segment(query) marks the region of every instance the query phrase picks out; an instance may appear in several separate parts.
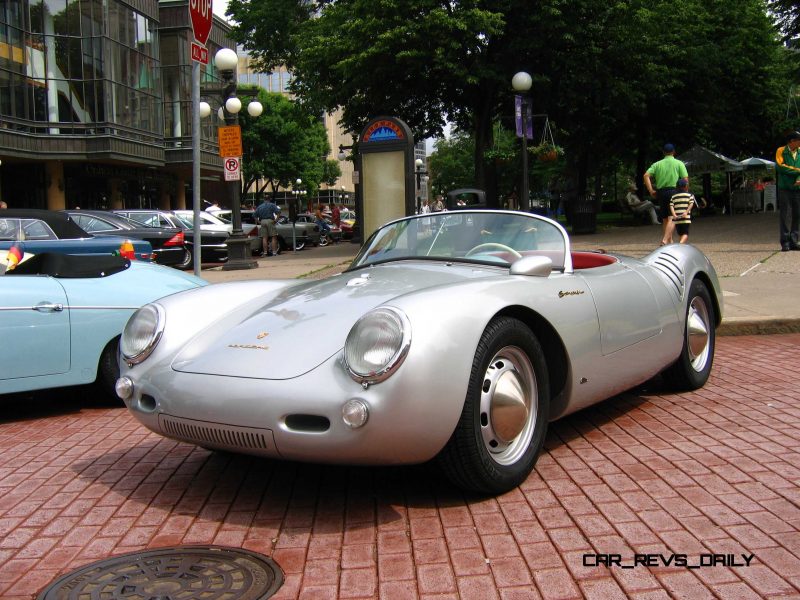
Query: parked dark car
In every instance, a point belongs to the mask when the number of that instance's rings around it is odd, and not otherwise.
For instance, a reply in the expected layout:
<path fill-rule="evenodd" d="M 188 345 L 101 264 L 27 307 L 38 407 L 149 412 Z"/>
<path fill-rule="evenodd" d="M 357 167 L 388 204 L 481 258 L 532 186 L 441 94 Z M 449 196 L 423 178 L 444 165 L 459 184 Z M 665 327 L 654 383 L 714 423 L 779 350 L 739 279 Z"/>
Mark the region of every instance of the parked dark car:
<path fill-rule="evenodd" d="M 175 227 L 162 227 L 146 226 L 121 215 L 106 211 L 84 210 L 67 210 L 67 214 L 85 231 L 99 237 L 113 235 L 144 240 L 149 242 L 153 249 L 153 259 L 156 263 L 168 266 L 182 266 L 187 250 L 185 246 L 185 238 L 183 229 Z"/>
<path fill-rule="evenodd" d="M 0 250 L 7 250 L 13 245 L 21 245 L 25 253 L 36 254 L 47 252 L 66 254 L 108 255 L 123 251 L 122 245 L 129 239 L 125 237 L 110 236 L 96 237 L 85 231 L 64 212 L 36 209 L 7 209 L 0 212 Z M 131 238 L 135 259 L 151 262 L 152 258 L 152 247 L 147 241 Z"/>
<path fill-rule="evenodd" d="M 116 209 L 111 212 L 119 214 L 146 226 L 163 227 L 177 227 L 184 231 L 186 253 L 179 268 L 190 268 L 193 263 L 194 246 L 193 231 L 187 224 L 171 211 L 156 209 Z M 227 233 L 201 230 L 201 263 L 224 262 L 228 260 Z"/>

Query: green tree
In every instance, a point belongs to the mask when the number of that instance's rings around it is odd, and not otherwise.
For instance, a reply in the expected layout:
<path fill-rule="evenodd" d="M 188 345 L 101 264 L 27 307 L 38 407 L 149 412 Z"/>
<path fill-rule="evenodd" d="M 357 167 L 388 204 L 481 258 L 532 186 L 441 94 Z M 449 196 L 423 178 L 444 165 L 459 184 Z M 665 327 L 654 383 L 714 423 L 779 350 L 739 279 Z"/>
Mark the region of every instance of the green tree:
<path fill-rule="evenodd" d="M 323 176 L 321 182 L 329 186 L 333 186 L 342 174 L 341 168 L 338 160 L 328 159 L 323 163 Z"/>
<path fill-rule="evenodd" d="M 435 144 L 435 148 L 429 162 L 430 178 L 430 187 L 434 194 L 443 194 L 452 189 L 463 187 L 471 187 L 474 181 L 474 170 L 473 157 L 475 144 L 472 136 L 464 132 L 456 131 L 450 138 L 438 140 Z"/>
<path fill-rule="evenodd" d="M 243 189 L 248 189 L 260 179 L 263 183 L 258 193 L 268 189 L 273 193 L 280 187 L 289 188 L 297 178 L 301 178 L 305 188 L 311 196 L 330 175 L 330 168 L 324 160 L 330 149 L 324 126 L 316 114 L 312 114 L 303 106 L 293 102 L 281 94 L 268 92 L 255 86 L 240 86 L 244 94 L 255 95 L 264 107 L 263 114 L 253 119 L 244 110 L 240 115 L 243 143 Z"/>
<path fill-rule="evenodd" d="M 768 3 L 770 9 L 775 16 L 777 23 L 787 40 L 800 36 L 800 4 L 795 0 L 770 0 Z"/>
<path fill-rule="evenodd" d="M 623 160 L 636 160 L 640 174 L 666 139 L 685 149 L 697 141 L 735 155 L 771 145 L 790 82 L 798 79 L 762 0 L 615 0 L 611 3 L 588 0 L 464 0 L 346 0 L 311 2 L 304 0 L 230 0 L 228 14 L 239 24 L 233 33 L 265 68 L 285 63 L 295 74 L 293 89 L 314 109 L 343 107 L 343 126 L 356 133 L 369 118 L 384 113 L 400 115 L 419 137 L 440 136 L 446 119 L 473 137 L 473 183 L 491 193 L 497 186 L 497 164 L 484 160 L 486 151 L 494 149 L 494 124 L 497 120 L 510 129 L 513 103 L 510 81 L 515 71 L 526 70 L 533 76 L 534 113 L 546 113 L 561 126 L 558 143 L 566 148 L 567 166 L 582 194 L 590 177 Z"/>

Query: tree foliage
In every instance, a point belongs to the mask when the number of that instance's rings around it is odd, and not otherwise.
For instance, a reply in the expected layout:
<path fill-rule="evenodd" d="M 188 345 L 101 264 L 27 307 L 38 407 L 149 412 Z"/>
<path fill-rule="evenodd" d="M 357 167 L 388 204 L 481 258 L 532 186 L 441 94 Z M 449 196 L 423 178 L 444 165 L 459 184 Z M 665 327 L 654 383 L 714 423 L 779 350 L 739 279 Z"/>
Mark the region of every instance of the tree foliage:
<path fill-rule="evenodd" d="M 767 153 L 784 127 L 787 90 L 797 79 L 795 63 L 785 47 L 762 0 L 615 0 L 540 0 L 533 4 L 528 0 L 344 0 L 312 2 L 308 0 L 230 0 L 228 13 L 238 24 L 233 34 L 264 68 L 285 63 L 294 73 L 293 89 L 313 110 L 343 108 L 343 127 L 356 134 L 372 116 L 393 113 L 408 122 L 417 137 L 440 136 L 448 119 L 472 139 L 472 185 L 488 188 L 490 198 L 507 184 L 508 173 L 485 155 L 495 149 L 495 123 L 513 128 L 513 94 L 509 84 L 514 73 L 524 69 L 533 76 L 534 113 L 547 113 L 559 126 L 557 143 L 566 149 L 567 168 L 582 190 L 590 176 L 622 160 L 636 162 L 639 175 L 658 154 L 657 149 L 667 140 L 685 149 L 698 142 L 732 155 Z"/>
<path fill-rule="evenodd" d="M 258 117 L 252 118 L 243 111 L 240 115 L 243 143 L 243 188 L 247 189 L 261 179 L 264 183 L 258 193 L 268 189 L 273 193 L 280 187 L 289 188 L 298 177 L 303 181 L 304 187 L 312 195 L 322 182 L 330 178 L 331 168 L 324 160 L 330 149 L 324 126 L 318 116 L 310 113 L 302 106 L 291 101 L 281 94 L 268 92 L 254 86 L 240 86 L 241 90 L 257 97 L 264 106 L 264 112 Z"/>
<path fill-rule="evenodd" d="M 786 40 L 800 37 L 800 4 L 795 0 L 770 0 L 768 3 L 770 9 L 776 17 L 777 22 Z"/>

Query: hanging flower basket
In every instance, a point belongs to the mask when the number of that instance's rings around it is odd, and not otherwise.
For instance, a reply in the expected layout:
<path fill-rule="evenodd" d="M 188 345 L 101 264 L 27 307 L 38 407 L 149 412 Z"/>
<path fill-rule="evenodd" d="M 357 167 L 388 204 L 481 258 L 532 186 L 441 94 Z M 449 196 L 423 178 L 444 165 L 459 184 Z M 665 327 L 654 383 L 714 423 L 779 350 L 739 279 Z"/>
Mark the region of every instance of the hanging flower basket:
<path fill-rule="evenodd" d="M 559 155 L 556 149 L 552 149 L 545 152 L 540 153 L 537 157 L 539 161 L 544 162 L 553 162 L 557 160 Z"/>
<path fill-rule="evenodd" d="M 531 148 L 531 152 L 540 162 L 555 162 L 563 153 L 563 149 L 549 142 L 545 142 Z"/>

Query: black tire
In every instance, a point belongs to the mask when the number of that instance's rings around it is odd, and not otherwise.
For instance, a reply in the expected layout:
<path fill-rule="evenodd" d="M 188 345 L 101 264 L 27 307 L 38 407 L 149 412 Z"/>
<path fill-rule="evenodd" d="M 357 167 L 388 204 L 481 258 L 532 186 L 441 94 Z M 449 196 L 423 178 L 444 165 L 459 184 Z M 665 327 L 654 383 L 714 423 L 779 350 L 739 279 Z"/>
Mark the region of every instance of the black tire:
<path fill-rule="evenodd" d="M 120 375 L 120 371 L 117 356 L 120 336 L 117 336 L 106 345 L 101 354 L 98 366 L 98 371 L 95 386 L 102 396 L 102 401 L 120 405 L 122 401 L 117 395 L 115 389 L 115 384 Z"/>
<path fill-rule="evenodd" d="M 676 389 L 687 390 L 694 390 L 704 386 L 708 379 L 712 368 L 715 349 L 715 328 L 716 322 L 713 303 L 706 285 L 702 281 L 695 279 L 690 286 L 687 298 L 682 351 L 678 359 L 664 371 L 664 377 L 669 384 Z"/>
<path fill-rule="evenodd" d="M 287 238 L 279 237 L 279 245 L 282 250 L 287 250 L 287 251 L 291 249 L 291 238 Z M 305 246 L 305 242 L 296 240 L 295 246 L 295 250 L 298 251 L 303 250 Z"/>
<path fill-rule="evenodd" d="M 193 255 L 192 251 L 188 248 L 184 247 L 184 253 L 183 258 L 181 262 L 177 267 L 184 270 L 189 269 L 193 267 Z"/>
<path fill-rule="evenodd" d="M 497 494 L 509 491 L 523 482 L 533 469 L 545 437 L 549 418 L 549 377 L 542 348 L 533 332 L 522 321 L 507 317 L 499 317 L 490 322 L 480 339 L 473 362 L 470 379 L 461 417 L 449 441 L 437 457 L 437 461 L 447 477 L 458 487 L 486 494 Z"/>

